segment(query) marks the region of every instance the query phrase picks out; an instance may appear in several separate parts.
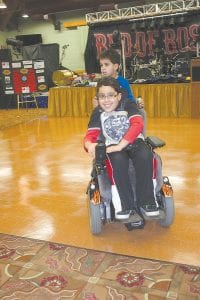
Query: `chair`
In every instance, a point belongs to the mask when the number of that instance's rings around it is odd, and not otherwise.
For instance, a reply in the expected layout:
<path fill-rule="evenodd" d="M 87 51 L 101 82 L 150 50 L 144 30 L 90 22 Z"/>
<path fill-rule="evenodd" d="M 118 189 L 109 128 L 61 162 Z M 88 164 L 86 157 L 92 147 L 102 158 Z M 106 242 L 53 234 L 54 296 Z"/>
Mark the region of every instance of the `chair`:
<path fill-rule="evenodd" d="M 36 98 L 36 94 L 33 93 L 29 94 L 18 94 L 17 97 L 17 106 L 19 111 L 19 109 L 21 104 L 23 108 L 24 105 L 25 104 L 27 110 L 28 108 L 27 103 L 34 103 L 37 109 L 38 109 L 37 99 Z"/>

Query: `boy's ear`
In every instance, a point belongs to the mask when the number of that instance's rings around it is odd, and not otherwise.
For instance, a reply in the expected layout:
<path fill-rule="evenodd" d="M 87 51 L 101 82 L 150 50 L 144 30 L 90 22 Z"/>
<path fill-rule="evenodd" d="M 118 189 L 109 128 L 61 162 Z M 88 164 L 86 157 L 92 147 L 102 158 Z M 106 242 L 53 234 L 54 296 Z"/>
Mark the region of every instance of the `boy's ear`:
<path fill-rule="evenodd" d="M 115 70 L 117 71 L 119 69 L 119 65 L 120 64 L 116 63 L 114 65 Z"/>

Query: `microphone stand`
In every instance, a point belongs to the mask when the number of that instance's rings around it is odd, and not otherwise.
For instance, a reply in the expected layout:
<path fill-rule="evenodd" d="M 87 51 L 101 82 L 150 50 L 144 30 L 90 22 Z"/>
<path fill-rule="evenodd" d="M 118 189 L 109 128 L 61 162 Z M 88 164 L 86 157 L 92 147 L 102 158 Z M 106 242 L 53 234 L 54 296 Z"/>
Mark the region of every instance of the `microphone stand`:
<path fill-rule="evenodd" d="M 196 44 L 197 48 L 196 46 L 197 51 L 196 55 L 198 56 L 196 57 L 200 57 L 200 42 L 198 40 L 197 42 L 197 46 Z"/>
<path fill-rule="evenodd" d="M 122 53 L 122 65 L 123 77 L 126 78 L 126 68 L 125 53 L 125 43 L 124 39 L 121 39 L 121 43 Z"/>
<path fill-rule="evenodd" d="M 63 70 L 67 70 L 72 73 L 78 76 L 79 76 L 79 74 L 66 67 L 62 66 L 62 62 L 65 56 L 65 52 L 66 50 L 69 46 L 69 44 L 65 45 L 62 47 L 62 52 L 61 59 L 59 65 L 59 69 Z"/>

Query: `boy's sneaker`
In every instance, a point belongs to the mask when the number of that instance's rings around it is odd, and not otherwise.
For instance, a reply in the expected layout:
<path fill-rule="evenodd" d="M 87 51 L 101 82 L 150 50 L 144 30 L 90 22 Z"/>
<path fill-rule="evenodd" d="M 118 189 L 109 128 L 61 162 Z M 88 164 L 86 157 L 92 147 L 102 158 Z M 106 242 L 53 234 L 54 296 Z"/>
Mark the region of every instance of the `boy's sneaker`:
<path fill-rule="evenodd" d="M 131 210 L 127 210 L 125 211 L 121 211 L 117 212 L 115 216 L 117 220 L 118 219 L 120 220 L 127 219 L 130 217 L 132 211 Z"/>
<path fill-rule="evenodd" d="M 159 210 L 157 206 L 155 205 L 145 205 L 141 207 L 142 211 L 143 212 L 144 212 L 146 216 L 151 217 L 160 215 L 159 214 Z"/>

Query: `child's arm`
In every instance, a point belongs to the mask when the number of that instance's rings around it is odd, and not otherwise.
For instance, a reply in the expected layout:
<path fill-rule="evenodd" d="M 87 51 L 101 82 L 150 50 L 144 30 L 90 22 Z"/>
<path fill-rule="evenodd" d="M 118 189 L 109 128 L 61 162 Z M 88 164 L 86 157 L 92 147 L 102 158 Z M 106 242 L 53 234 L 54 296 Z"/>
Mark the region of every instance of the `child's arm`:
<path fill-rule="evenodd" d="M 97 139 L 99 135 L 100 131 L 100 130 L 94 128 L 92 129 L 88 129 L 88 130 L 84 138 L 84 147 L 87 152 L 93 157 L 95 156 L 95 148 L 97 144 Z"/>
<path fill-rule="evenodd" d="M 106 152 L 109 153 L 121 151 L 121 150 L 130 144 L 129 141 L 128 141 L 124 139 L 122 139 L 119 144 L 115 145 L 114 145 L 107 147 Z"/>
<path fill-rule="evenodd" d="M 130 85 L 128 81 L 128 80 L 121 76 L 118 76 L 117 79 L 119 83 L 121 88 L 127 93 L 127 98 L 131 100 L 132 102 L 136 103 L 136 100 L 134 96 Z"/>
<path fill-rule="evenodd" d="M 85 141 L 84 146 L 84 147 L 91 157 L 92 156 L 94 159 L 95 155 L 95 150 L 97 143 L 94 143 L 89 141 Z"/>
<path fill-rule="evenodd" d="M 126 133 L 125 134 L 123 138 L 129 142 L 129 144 L 135 143 L 134 142 L 136 138 L 137 138 L 140 133 L 142 133 L 143 127 L 143 120 L 141 115 L 138 115 L 130 117 L 130 127 Z"/>

